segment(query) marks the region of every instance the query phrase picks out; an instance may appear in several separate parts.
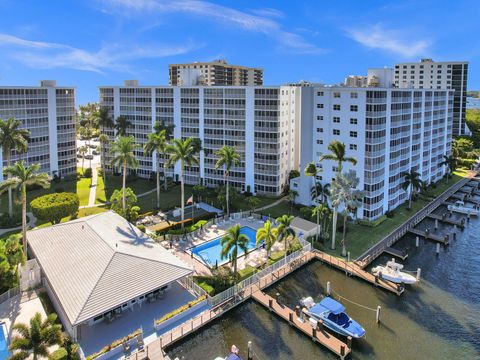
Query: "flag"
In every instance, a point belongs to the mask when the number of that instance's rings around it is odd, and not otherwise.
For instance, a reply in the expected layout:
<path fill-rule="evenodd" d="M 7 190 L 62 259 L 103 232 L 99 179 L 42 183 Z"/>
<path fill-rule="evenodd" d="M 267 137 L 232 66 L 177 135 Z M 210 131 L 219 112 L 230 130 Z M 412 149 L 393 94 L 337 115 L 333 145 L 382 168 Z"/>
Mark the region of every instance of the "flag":
<path fill-rule="evenodd" d="M 189 204 L 193 204 L 193 195 L 191 195 L 187 200 L 186 204 L 189 205 Z"/>

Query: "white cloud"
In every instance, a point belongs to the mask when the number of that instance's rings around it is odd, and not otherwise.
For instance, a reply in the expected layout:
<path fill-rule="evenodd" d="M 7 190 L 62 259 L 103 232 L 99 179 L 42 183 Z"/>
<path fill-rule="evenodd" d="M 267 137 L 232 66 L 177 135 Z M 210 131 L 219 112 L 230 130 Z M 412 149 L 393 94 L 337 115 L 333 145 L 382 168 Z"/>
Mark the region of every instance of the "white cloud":
<path fill-rule="evenodd" d="M 0 47 L 5 47 L 9 49 L 6 55 L 30 67 L 38 69 L 65 68 L 103 73 L 104 71 L 111 70 L 125 72 L 129 72 L 129 61 L 152 58 L 160 58 L 175 55 L 184 54 L 199 47 L 191 42 L 184 45 L 174 46 L 162 46 L 154 44 L 148 46 L 112 45 L 103 47 L 97 51 L 90 51 L 63 44 L 28 40 L 17 37 L 12 35 L 0 33 Z"/>
<path fill-rule="evenodd" d="M 427 40 L 419 39 L 416 40 L 401 31 L 393 30 L 388 30 L 380 25 L 375 25 L 370 27 L 354 29 L 348 29 L 347 32 L 352 39 L 365 46 L 372 49 L 378 49 L 390 52 L 403 57 L 404 58 L 412 58 L 428 54 L 427 53 L 430 45 Z"/>
<path fill-rule="evenodd" d="M 314 53 L 323 52 L 324 50 L 306 40 L 301 36 L 290 31 L 284 30 L 282 24 L 271 17 L 279 18 L 284 14 L 276 9 L 265 8 L 263 9 L 252 10 L 252 14 L 241 11 L 233 8 L 212 3 L 207 1 L 195 0 L 175 0 L 171 1 L 149 0 L 100 0 L 110 10 L 121 14 L 125 16 L 138 16 L 139 14 L 147 16 L 153 13 L 180 13 L 198 16 L 204 19 L 213 20 L 228 26 L 234 26 L 244 30 L 264 34 L 272 38 L 276 39 L 284 50 L 292 50 L 296 52 L 309 53 Z"/>

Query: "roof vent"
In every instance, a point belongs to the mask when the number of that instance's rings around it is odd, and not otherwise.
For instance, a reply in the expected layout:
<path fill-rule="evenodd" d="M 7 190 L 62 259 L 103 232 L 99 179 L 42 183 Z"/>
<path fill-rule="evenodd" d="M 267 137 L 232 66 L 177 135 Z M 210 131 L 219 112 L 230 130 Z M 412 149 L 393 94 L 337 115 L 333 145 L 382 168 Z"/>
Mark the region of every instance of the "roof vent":
<path fill-rule="evenodd" d="M 137 80 L 125 80 L 124 82 L 124 86 L 135 87 L 139 85 L 139 81 Z"/>

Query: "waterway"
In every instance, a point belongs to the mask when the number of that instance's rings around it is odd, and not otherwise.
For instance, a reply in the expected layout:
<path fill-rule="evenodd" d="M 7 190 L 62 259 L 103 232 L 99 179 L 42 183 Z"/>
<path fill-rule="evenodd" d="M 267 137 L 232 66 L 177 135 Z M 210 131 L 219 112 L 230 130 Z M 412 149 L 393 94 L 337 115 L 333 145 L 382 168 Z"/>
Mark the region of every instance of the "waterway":
<path fill-rule="evenodd" d="M 366 338 L 353 342 L 352 359 L 432 359 L 441 360 L 464 359 L 480 359 L 480 220 L 473 217 L 462 233 L 459 229 L 457 239 L 451 241 L 449 246 L 441 249 L 440 254 L 436 255 L 436 244 L 420 239 L 420 247 L 416 249 L 414 236 L 407 235 L 394 246 L 400 249 L 408 249 L 409 257 L 404 263 L 407 270 L 422 269 L 422 279 L 420 285 L 409 286 L 401 297 L 374 287 L 370 284 L 348 276 L 317 261 L 310 263 L 266 291 L 272 295 L 279 293 L 281 301 L 293 308 L 300 298 L 311 295 L 317 299 L 325 293 L 327 280 L 335 292 L 373 310 L 379 304 L 382 308 L 380 325 L 375 322 L 375 312 L 343 300 L 348 313 L 366 328 Z M 231 345 L 236 344 L 241 350 L 241 355 L 246 359 L 245 349 L 248 341 L 252 341 L 256 355 L 255 359 L 263 360 L 268 359 L 336 359 L 337 357 L 253 301 L 250 301 L 232 310 L 219 319 L 171 349 L 169 356 L 187 360 L 212 360 L 219 356 L 226 356 Z M 434 231 L 434 221 L 426 219 L 417 226 L 422 229 L 429 228 L 435 233 L 444 234 L 453 231 L 453 226 L 442 224 Z M 389 258 L 383 255 L 373 265 L 386 262 Z M 441 214 L 447 210 L 441 206 L 435 212 Z M 454 218 L 462 218 L 454 214 Z"/>
<path fill-rule="evenodd" d="M 466 107 L 469 108 L 473 109 L 474 108 L 480 108 L 480 98 L 478 98 L 468 97 Z"/>

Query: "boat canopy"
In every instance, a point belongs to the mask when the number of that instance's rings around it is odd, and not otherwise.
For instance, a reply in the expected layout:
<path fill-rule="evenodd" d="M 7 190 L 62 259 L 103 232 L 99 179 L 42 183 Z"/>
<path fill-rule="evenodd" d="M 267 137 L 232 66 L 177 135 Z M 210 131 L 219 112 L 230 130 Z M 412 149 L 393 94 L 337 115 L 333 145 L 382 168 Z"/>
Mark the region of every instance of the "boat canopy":
<path fill-rule="evenodd" d="M 328 311 L 336 315 L 337 315 L 345 311 L 345 307 L 340 303 L 329 297 L 325 297 L 322 301 L 311 308 L 308 310 L 312 313 L 316 314 L 320 314 L 325 312 Z"/>

